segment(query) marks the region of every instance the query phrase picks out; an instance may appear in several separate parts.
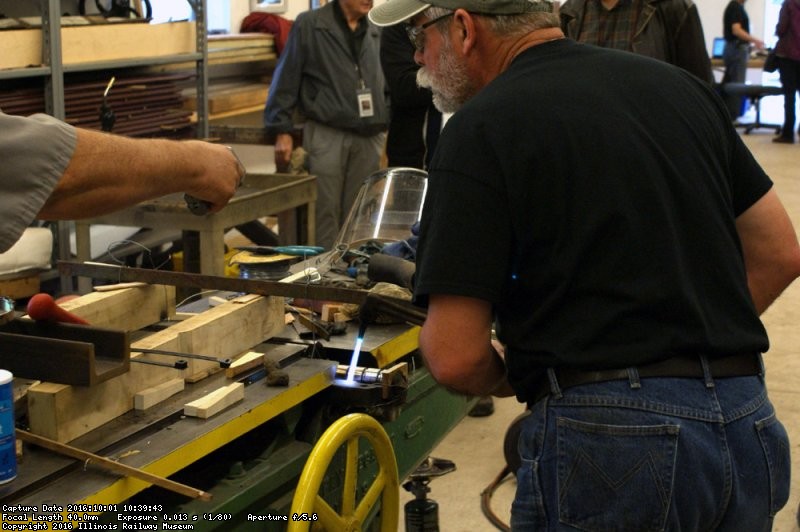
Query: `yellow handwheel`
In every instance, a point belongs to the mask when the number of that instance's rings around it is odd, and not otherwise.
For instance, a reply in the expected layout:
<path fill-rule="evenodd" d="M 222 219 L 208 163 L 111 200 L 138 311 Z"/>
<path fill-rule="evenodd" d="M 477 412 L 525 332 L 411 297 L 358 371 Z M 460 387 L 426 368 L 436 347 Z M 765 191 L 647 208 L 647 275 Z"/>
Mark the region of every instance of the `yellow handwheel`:
<path fill-rule="evenodd" d="M 379 499 L 381 504 L 381 532 L 393 532 L 397 531 L 399 512 L 399 483 L 397 466 L 391 441 L 383 427 L 373 418 L 365 414 L 350 414 L 340 418 L 327 429 L 314 447 L 300 477 L 292 502 L 288 528 L 289 532 L 307 531 L 313 524 L 315 529 L 323 529 L 329 532 L 360 531 L 364 522 Z M 346 444 L 346 454 L 341 511 L 337 513 L 318 493 L 328 468 L 338 449 Z M 377 459 L 378 473 L 360 501 L 356 501 L 358 469 L 359 441 L 362 437 L 369 441 Z"/>

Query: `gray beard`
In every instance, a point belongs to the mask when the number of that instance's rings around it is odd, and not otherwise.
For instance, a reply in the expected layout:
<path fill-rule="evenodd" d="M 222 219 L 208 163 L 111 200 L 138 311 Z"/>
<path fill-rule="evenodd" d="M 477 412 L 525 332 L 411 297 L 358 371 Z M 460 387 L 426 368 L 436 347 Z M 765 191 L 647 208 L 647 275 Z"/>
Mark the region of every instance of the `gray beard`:
<path fill-rule="evenodd" d="M 438 60 L 439 73 L 436 77 L 424 66 L 419 69 L 416 76 L 417 83 L 420 87 L 432 89 L 434 106 L 442 113 L 455 113 L 474 93 L 474 88 L 463 65 L 458 63 L 451 53 L 450 43 L 444 40 Z"/>

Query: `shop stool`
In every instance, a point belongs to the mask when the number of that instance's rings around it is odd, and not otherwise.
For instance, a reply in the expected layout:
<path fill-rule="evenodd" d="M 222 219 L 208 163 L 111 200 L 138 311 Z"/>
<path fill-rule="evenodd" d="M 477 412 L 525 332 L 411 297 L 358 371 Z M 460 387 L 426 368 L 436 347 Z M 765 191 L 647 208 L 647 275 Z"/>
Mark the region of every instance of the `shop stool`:
<path fill-rule="evenodd" d="M 781 86 L 767 85 L 757 85 L 753 84 L 729 82 L 722 85 L 723 92 L 729 95 L 740 96 L 748 98 L 756 110 L 756 117 L 754 122 L 743 124 L 737 124 L 737 127 L 743 127 L 745 134 L 749 134 L 752 130 L 760 128 L 771 128 L 775 129 L 776 133 L 780 134 L 782 130 L 782 125 L 762 123 L 760 117 L 760 107 L 761 99 L 768 96 L 783 95 L 783 90 Z"/>

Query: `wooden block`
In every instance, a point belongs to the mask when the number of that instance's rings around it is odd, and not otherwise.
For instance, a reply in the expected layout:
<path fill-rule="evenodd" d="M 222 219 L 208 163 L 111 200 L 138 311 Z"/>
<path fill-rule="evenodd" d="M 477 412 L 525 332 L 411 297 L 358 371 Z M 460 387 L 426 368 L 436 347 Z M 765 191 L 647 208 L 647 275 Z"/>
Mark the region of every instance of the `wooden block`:
<path fill-rule="evenodd" d="M 322 307 L 321 317 L 322 321 L 329 322 L 333 322 L 335 314 L 342 312 L 342 305 L 336 304 L 324 304 Z"/>
<path fill-rule="evenodd" d="M 187 383 L 195 383 L 200 381 L 222 370 L 222 368 L 218 367 L 209 368 L 198 371 L 190 375 L 185 376 L 184 379 Z"/>
<path fill-rule="evenodd" d="M 184 389 L 185 383 L 183 378 L 177 378 L 141 391 L 134 396 L 134 409 L 139 410 L 144 410 L 176 394 Z"/>
<path fill-rule="evenodd" d="M 225 371 L 227 378 L 233 378 L 242 373 L 251 369 L 254 369 L 264 364 L 264 354 L 259 352 L 250 351 L 237 358 Z"/>
<path fill-rule="evenodd" d="M 145 287 L 130 288 L 106 292 L 96 292 L 84 295 L 61 304 L 64 309 L 86 320 L 94 326 L 131 331 L 137 330 L 159 322 L 163 319 L 173 318 L 175 314 L 175 287 L 160 285 L 149 285 Z"/>
<path fill-rule="evenodd" d="M 69 442 L 132 409 L 134 394 L 180 376 L 180 370 L 144 364 L 132 363 L 129 372 L 91 387 L 83 387 L 44 383 L 31 387 L 27 393 L 30 428 L 32 432 L 61 442 Z M 197 348 L 194 352 L 226 358 L 248 350 L 283 330 L 283 297 L 251 296 L 241 297 L 203 312 L 133 343 L 131 347 L 131 358 L 146 357 L 171 362 L 176 358 L 159 355 L 145 355 L 135 352 L 136 348 L 152 348 L 186 352 L 180 342 Z M 186 376 L 220 366 L 213 362 L 187 358 L 189 369 L 183 371 Z"/>
<path fill-rule="evenodd" d="M 40 281 L 39 272 L 24 274 L 13 274 L 0 278 L 0 294 L 13 299 L 19 299 L 31 296 L 39 292 L 40 288 Z"/>
<path fill-rule="evenodd" d="M 244 383 L 232 383 L 188 404 L 184 405 L 184 415 L 206 419 L 221 411 L 225 408 L 235 403 L 244 399 Z"/>

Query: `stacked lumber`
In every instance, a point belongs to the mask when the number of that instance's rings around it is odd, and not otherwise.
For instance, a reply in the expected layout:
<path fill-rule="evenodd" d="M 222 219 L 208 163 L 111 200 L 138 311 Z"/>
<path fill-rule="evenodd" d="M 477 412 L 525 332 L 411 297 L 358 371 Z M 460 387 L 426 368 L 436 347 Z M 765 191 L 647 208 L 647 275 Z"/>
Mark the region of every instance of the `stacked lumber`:
<path fill-rule="evenodd" d="M 183 108 L 183 99 L 181 93 L 181 84 L 192 76 L 186 73 L 162 74 L 130 74 L 118 75 L 105 100 L 116 116 L 113 133 L 137 137 L 189 136 L 192 112 Z M 65 81 L 64 99 L 67 122 L 76 126 L 91 129 L 101 129 L 100 112 L 105 90 L 111 77 L 107 74 L 102 78 L 93 76 Z M 44 91 L 39 87 L 24 87 L 0 92 L 0 107 L 6 114 L 28 115 L 45 111 Z"/>
<path fill-rule="evenodd" d="M 267 99 L 268 89 L 268 83 L 264 82 L 236 81 L 229 81 L 215 83 L 209 86 L 207 95 L 209 115 L 219 115 L 236 112 L 247 112 L 263 108 Z M 196 91 L 193 87 L 183 91 L 183 105 L 186 110 L 196 111 Z"/>
<path fill-rule="evenodd" d="M 208 36 L 208 58 L 209 64 L 237 63 L 261 61 L 274 61 L 277 57 L 273 35 L 264 33 L 244 33 L 242 34 L 214 35 Z"/>

